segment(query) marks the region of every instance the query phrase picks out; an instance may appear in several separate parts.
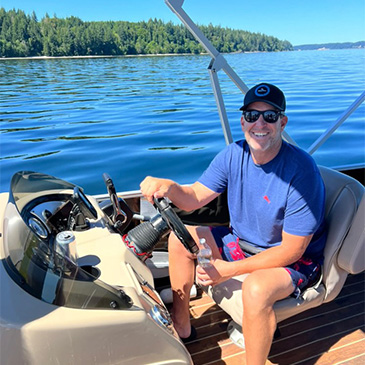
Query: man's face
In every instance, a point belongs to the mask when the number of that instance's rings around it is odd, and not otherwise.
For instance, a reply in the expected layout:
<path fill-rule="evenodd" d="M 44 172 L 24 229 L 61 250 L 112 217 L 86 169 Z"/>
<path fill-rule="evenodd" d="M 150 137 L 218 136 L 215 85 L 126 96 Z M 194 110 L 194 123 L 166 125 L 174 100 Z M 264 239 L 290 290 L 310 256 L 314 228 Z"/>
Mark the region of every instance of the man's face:
<path fill-rule="evenodd" d="M 241 125 L 247 142 L 254 156 L 261 157 L 269 161 L 276 156 L 280 149 L 282 141 L 281 135 L 287 123 L 287 116 L 280 117 L 276 123 L 267 123 L 261 114 L 259 118 L 255 123 L 250 123 L 245 120 L 243 116 L 241 118 Z M 259 111 L 276 110 L 273 106 L 263 102 L 254 102 L 247 107 L 246 111 L 255 110 Z M 254 162 L 260 163 L 258 160 Z"/>

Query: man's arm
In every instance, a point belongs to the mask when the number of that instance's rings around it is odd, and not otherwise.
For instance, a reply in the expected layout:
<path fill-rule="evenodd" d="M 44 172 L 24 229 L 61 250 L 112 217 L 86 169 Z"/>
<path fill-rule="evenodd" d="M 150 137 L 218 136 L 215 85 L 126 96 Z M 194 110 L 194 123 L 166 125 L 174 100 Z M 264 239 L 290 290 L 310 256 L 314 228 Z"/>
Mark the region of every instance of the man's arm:
<path fill-rule="evenodd" d="M 282 236 L 282 241 L 281 245 L 273 247 L 262 252 L 243 261 L 246 261 L 242 268 L 237 267 L 238 274 L 251 272 L 260 269 L 279 267 L 285 267 L 299 260 L 303 255 L 313 235 L 304 236 L 300 236 L 289 234 L 283 231 Z M 245 272 L 238 272 L 243 270 Z M 239 263 L 237 260 L 235 263 Z"/>
<path fill-rule="evenodd" d="M 283 232 L 281 245 L 270 248 L 255 255 L 239 261 L 229 262 L 218 259 L 213 262 L 215 270 L 210 270 L 209 274 L 203 269 L 198 266 L 197 269 L 197 279 L 207 285 L 215 285 L 228 279 L 234 276 L 252 272 L 257 270 L 278 267 L 285 267 L 295 262 L 301 258 L 310 242 L 313 235 L 303 236 L 292 235 L 285 232 Z"/>
<path fill-rule="evenodd" d="M 200 208 L 208 203 L 220 194 L 213 191 L 196 181 L 192 186 L 183 186 L 173 181 L 174 180 L 156 178 L 149 176 L 144 179 L 140 185 L 141 191 L 148 201 L 153 202 L 153 198 L 158 198 L 167 197 L 179 208 L 183 210 L 189 211 Z"/>

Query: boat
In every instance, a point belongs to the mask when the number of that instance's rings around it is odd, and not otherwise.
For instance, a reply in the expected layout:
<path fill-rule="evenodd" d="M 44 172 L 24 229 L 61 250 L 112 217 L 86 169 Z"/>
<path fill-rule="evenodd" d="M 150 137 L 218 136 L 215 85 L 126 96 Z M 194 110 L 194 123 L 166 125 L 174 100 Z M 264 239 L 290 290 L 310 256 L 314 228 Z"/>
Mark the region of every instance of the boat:
<path fill-rule="evenodd" d="M 0 193 L 0 269 L 1 275 L 0 318 L 0 364 L 197 364 L 245 364 L 245 359 L 236 298 L 226 301 L 218 298 L 211 288 L 194 287 L 190 304 L 192 322 L 197 329 L 198 338 L 186 344 L 177 335 L 170 314 L 167 239 L 169 232 L 174 231 L 188 251 L 198 252 L 196 244 L 183 224 L 228 224 L 224 195 L 198 211 L 182 212 L 165 199 L 157 200 L 153 206 L 143 198 L 139 190 L 118 193 L 111 176 L 106 173 L 102 176 L 106 193 L 90 196 L 81 187 L 53 176 L 33 171 L 19 171 L 12 177 L 9 192 Z M 364 255 L 365 229 L 364 166 L 336 170 L 321 166 L 320 170 L 326 185 L 326 218 L 329 229 L 322 279 L 297 298 L 287 298 L 276 306 L 280 335 L 274 340 L 268 363 L 293 364 L 359 364 L 365 361 L 364 310 Z M 213 58 L 208 68 L 226 142 L 231 144 L 232 138 L 217 75 L 218 70 L 225 71 L 244 94 L 248 89 L 226 62 L 223 56 L 214 48 L 182 9 L 183 0 L 164 0 L 177 15 Z M 364 92 L 311 147 L 312 154 L 365 99 Z M 229 283 L 224 289 L 234 291 Z M 291 143 L 296 143 L 289 136 L 285 137 Z"/>

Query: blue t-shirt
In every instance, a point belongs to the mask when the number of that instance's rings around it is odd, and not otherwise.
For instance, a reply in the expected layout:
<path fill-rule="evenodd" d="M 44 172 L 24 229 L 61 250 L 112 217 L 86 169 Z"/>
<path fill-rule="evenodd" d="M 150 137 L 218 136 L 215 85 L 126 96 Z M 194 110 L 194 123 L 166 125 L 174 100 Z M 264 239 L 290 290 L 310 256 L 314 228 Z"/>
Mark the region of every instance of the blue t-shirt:
<path fill-rule="evenodd" d="M 267 248 L 282 244 L 282 229 L 287 233 L 302 236 L 315 234 L 305 253 L 305 257 L 318 259 L 322 257 L 326 236 L 324 226 L 325 198 L 325 188 L 318 168 L 311 156 L 299 148 L 283 141 L 281 149 L 274 159 L 264 165 L 256 165 L 253 160 L 246 140 L 241 140 L 228 146 L 218 154 L 198 181 L 215 192 L 221 193 L 227 190 L 231 226 L 234 235 L 260 248 Z"/>

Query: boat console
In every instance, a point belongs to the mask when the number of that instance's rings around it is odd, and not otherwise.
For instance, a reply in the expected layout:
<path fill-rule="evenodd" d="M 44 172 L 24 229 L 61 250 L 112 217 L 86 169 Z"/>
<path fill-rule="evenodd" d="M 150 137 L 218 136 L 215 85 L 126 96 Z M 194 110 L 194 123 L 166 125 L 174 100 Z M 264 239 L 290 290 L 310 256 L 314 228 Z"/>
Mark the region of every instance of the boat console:
<path fill-rule="evenodd" d="M 19 338 L 13 343 L 20 351 L 14 353 L 16 363 L 22 363 L 22 357 L 35 360 L 28 363 L 48 363 L 50 359 L 78 359 L 78 363 L 94 362 L 98 358 L 115 363 L 156 363 L 164 361 L 171 363 L 191 363 L 190 356 L 174 329 L 169 313 L 154 287 L 154 280 L 151 272 L 145 262 L 158 242 L 172 227 L 164 209 L 169 211 L 168 203 L 158 202 L 162 215 L 158 211 L 152 219 L 141 224 L 133 218 L 133 212 L 124 201 L 123 210 L 118 206 L 121 217 L 116 219 L 115 210 L 110 202 L 100 206 L 93 197 L 85 195 L 81 188 L 55 177 L 34 172 L 19 172 L 13 176 L 10 193 L 0 195 L 2 209 L 0 232 L 2 292 L 1 301 L 1 321 L 2 343 L 11 343 L 10 339 Z M 151 231 L 155 232 L 154 239 L 145 244 L 145 237 L 150 236 Z M 66 233 L 67 243 L 64 235 L 60 238 L 60 233 Z M 164 348 L 163 353 L 155 348 Z M 141 220 L 140 213 L 135 215 Z M 65 347 L 70 352 L 65 354 Z"/>

